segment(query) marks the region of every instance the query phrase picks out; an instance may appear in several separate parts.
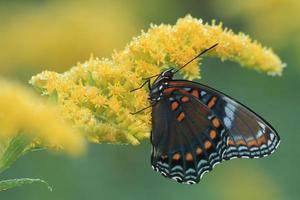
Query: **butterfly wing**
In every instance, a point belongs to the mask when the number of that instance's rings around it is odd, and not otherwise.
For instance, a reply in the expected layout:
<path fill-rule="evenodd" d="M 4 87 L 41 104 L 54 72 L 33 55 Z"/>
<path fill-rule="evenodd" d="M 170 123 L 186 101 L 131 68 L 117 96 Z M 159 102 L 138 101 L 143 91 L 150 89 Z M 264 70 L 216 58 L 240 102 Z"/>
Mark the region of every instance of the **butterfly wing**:
<path fill-rule="evenodd" d="M 238 157 L 254 158 L 266 156 L 274 152 L 279 144 L 280 140 L 279 136 L 273 127 L 261 117 L 245 106 L 232 98 L 212 88 L 195 82 L 182 80 L 174 80 L 169 82 L 169 87 L 187 91 L 202 102 L 210 111 L 220 119 L 222 124 L 225 128 L 228 135 L 226 143 L 226 149 L 223 159 L 230 159 Z"/>
<path fill-rule="evenodd" d="M 164 176 L 171 178 L 179 182 L 188 183 L 197 183 L 205 172 L 211 170 L 214 165 L 222 160 L 222 157 L 225 152 L 227 139 L 225 130 L 219 118 L 203 103 L 196 97 L 182 89 L 172 91 L 172 89 L 166 89 L 162 99 L 153 106 L 152 111 L 152 125 L 151 140 L 153 148 L 152 150 L 151 161 L 153 169 L 160 172 Z"/>

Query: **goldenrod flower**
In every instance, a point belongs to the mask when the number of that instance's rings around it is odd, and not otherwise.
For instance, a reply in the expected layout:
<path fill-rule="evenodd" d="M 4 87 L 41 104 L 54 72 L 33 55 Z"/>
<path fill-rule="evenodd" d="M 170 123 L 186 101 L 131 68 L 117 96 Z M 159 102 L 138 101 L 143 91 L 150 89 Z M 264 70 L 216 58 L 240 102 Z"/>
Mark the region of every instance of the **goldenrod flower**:
<path fill-rule="evenodd" d="M 1 92 L 0 93 L 0 134 L 1 142 L 0 146 L 7 140 L 21 134 L 28 136 L 28 138 L 38 142 L 45 146 L 58 149 L 63 149 L 69 153 L 73 154 L 77 154 L 83 151 L 84 147 L 84 142 L 83 137 L 61 118 L 58 111 L 55 106 L 46 104 L 33 94 L 29 90 L 18 84 L 3 80 L 0 79 Z"/>
<path fill-rule="evenodd" d="M 244 34 L 235 34 L 229 29 L 223 29 L 221 24 L 217 25 L 204 23 L 200 20 L 188 16 L 178 20 L 177 25 L 152 25 L 150 29 L 134 39 L 123 51 L 114 53 L 111 59 L 104 59 L 93 58 L 72 68 L 67 72 L 60 74 L 55 72 L 45 71 L 33 77 L 30 82 L 36 88 L 44 95 L 55 96 L 62 110 L 62 114 L 87 133 L 91 142 L 123 143 L 138 144 L 140 140 L 150 136 L 150 117 L 149 112 L 132 116 L 130 112 L 138 110 L 147 106 L 147 89 L 142 89 L 130 94 L 131 89 L 136 88 L 142 81 L 142 77 L 147 77 L 157 73 L 171 66 L 177 68 L 184 64 L 200 52 L 216 43 L 220 43 L 215 49 L 207 53 L 207 56 L 217 57 L 223 60 L 232 60 L 248 68 L 272 75 L 280 75 L 284 65 L 271 49 L 264 47 Z M 187 67 L 180 71 L 185 78 L 190 79 L 200 78 L 199 63 L 193 62 Z"/>

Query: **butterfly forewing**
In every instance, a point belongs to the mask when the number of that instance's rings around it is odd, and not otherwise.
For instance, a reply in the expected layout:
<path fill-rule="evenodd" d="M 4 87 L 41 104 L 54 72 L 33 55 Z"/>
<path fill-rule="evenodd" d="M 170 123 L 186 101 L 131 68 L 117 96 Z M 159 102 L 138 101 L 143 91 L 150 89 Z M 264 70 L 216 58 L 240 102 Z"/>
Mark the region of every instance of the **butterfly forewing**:
<path fill-rule="evenodd" d="M 225 129 L 220 120 L 206 105 L 193 95 L 183 89 L 178 89 L 174 90 L 166 90 L 162 99 L 153 106 L 152 115 L 152 131 L 151 140 L 153 147 L 151 159 L 153 168 L 165 176 L 174 179 L 179 182 L 190 183 L 197 183 L 205 172 L 211 170 L 214 165 L 222 160 L 226 147 L 227 138 Z"/>
<path fill-rule="evenodd" d="M 262 157 L 271 154 L 277 147 L 280 141 L 279 137 L 275 130 L 263 119 L 248 108 L 235 100 L 216 90 L 204 85 L 194 82 L 182 80 L 173 80 L 169 82 L 169 87 L 181 90 L 185 90 L 198 99 L 215 115 L 220 119 L 222 124 L 228 133 L 228 136 L 226 140 L 226 149 L 223 159 L 231 159 L 237 157 L 246 157 L 251 158 Z"/>

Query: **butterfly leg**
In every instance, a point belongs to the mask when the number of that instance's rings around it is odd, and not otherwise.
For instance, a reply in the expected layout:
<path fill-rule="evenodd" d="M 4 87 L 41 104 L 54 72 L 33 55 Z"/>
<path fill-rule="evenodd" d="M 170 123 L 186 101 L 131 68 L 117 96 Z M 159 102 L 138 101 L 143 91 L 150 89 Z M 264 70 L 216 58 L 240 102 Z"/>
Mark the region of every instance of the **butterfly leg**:
<path fill-rule="evenodd" d="M 139 113 L 149 108 L 150 108 L 156 104 L 156 101 L 153 105 L 152 103 L 151 105 L 140 110 L 132 113 L 132 111 L 130 114 L 134 115 Z"/>
<path fill-rule="evenodd" d="M 146 80 L 142 85 L 141 83 L 141 86 L 130 91 L 131 92 L 138 90 L 142 88 L 148 83 L 148 87 L 150 88 L 150 79 Z"/>
<path fill-rule="evenodd" d="M 151 90 L 151 86 L 150 79 L 146 82 L 148 82 L 148 86 L 149 92 Z"/>

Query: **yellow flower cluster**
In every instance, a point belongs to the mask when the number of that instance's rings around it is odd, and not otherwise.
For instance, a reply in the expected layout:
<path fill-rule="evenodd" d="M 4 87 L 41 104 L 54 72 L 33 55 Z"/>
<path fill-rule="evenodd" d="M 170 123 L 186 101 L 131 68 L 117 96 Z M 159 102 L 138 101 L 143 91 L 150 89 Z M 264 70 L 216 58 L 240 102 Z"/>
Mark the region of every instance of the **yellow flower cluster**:
<path fill-rule="evenodd" d="M 123 51 L 114 53 L 111 59 L 100 59 L 91 57 L 89 61 L 81 63 L 62 74 L 46 71 L 32 77 L 30 83 L 44 95 L 54 96 L 61 107 L 62 114 L 87 133 L 91 141 L 96 142 L 138 144 L 140 140 L 149 136 L 150 130 L 150 113 L 146 112 L 134 116 L 129 114 L 148 105 L 147 97 L 148 91 L 144 89 L 131 93 L 130 90 L 139 86 L 143 78 L 156 74 L 171 66 L 177 68 L 184 64 L 200 52 L 216 43 L 220 44 L 205 55 L 217 57 L 223 60 L 232 60 L 248 68 L 274 75 L 280 75 L 284 65 L 276 55 L 270 50 L 253 41 L 247 36 L 241 33 L 236 35 L 230 30 L 221 28 L 223 25 L 205 24 L 200 20 L 187 16 L 178 20 L 177 25 L 152 25 L 150 29 L 134 39 Z M 180 72 L 184 77 L 190 79 L 200 78 L 198 62 L 194 62 Z"/>
<path fill-rule="evenodd" d="M 0 79 L 1 92 L 0 93 L 0 138 L 1 144 L 20 134 L 24 134 L 30 139 L 50 148 L 62 149 L 69 153 L 74 154 L 81 153 L 84 149 L 84 140 L 82 135 L 76 131 L 68 124 L 64 122 L 65 120 L 59 117 L 59 112 L 55 106 L 46 104 L 27 89 L 18 84 Z"/>
<path fill-rule="evenodd" d="M 147 95 L 146 91 L 141 90 L 134 94 L 129 92 L 128 88 L 132 88 L 133 84 L 129 80 L 137 82 L 140 80 L 135 73 L 133 73 L 125 68 L 117 67 L 112 61 L 95 59 L 91 58 L 90 60 L 73 68 L 69 71 L 62 74 L 46 71 L 32 78 L 31 83 L 36 87 L 42 90 L 43 94 L 56 97 L 61 109 L 61 113 L 68 119 L 74 122 L 75 125 L 86 132 L 90 141 L 94 142 L 123 143 L 138 144 L 140 139 L 147 137 L 149 133 L 149 115 L 132 116 L 129 111 L 134 111 L 135 109 L 147 106 L 148 102 L 146 101 Z"/>

